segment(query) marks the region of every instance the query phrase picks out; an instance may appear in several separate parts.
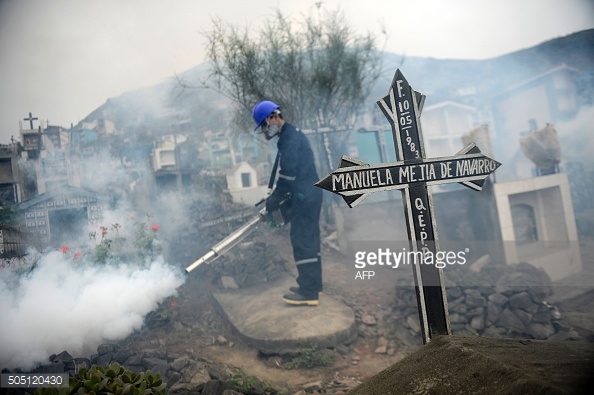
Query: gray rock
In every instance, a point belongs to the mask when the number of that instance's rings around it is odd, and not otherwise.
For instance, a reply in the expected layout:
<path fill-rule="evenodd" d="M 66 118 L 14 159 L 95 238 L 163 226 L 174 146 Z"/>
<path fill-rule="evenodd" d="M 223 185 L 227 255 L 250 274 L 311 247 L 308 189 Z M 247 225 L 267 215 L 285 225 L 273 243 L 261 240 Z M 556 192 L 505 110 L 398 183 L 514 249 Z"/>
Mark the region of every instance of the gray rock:
<path fill-rule="evenodd" d="M 321 381 L 314 381 L 316 382 L 311 382 L 306 384 L 302 386 L 302 389 L 307 392 L 312 392 L 321 390 L 323 387 L 323 385 Z"/>
<path fill-rule="evenodd" d="M 98 346 L 97 351 L 98 355 L 103 355 L 108 353 L 112 353 L 113 354 L 121 349 L 122 348 L 118 345 L 114 344 L 103 344 Z"/>
<path fill-rule="evenodd" d="M 76 368 L 75 364 L 74 359 L 67 351 L 64 351 L 59 354 L 50 356 L 50 361 L 56 363 L 60 362 L 64 364 L 64 371 L 67 372 L 65 371 L 75 370 Z"/>
<path fill-rule="evenodd" d="M 515 315 L 523 322 L 525 326 L 528 326 L 532 321 L 532 315 L 524 310 L 518 309 L 519 310 L 514 310 Z"/>
<path fill-rule="evenodd" d="M 552 319 L 552 312 L 548 308 L 544 311 L 540 311 L 534 314 L 533 317 L 533 322 L 547 324 L 545 323 L 550 323 Z"/>
<path fill-rule="evenodd" d="M 462 291 L 460 287 L 450 287 L 446 289 L 447 294 L 447 298 L 450 300 L 456 299 L 462 296 Z"/>
<path fill-rule="evenodd" d="M 575 331 L 574 330 L 568 331 L 562 330 L 549 337 L 548 340 L 562 341 L 571 340 L 578 340 L 580 339 L 579 334 Z"/>
<path fill-rule="evenodd" d="M 144 349 L 143 352 L 145 353 L 146 357 L 164 359 L 168 358 L 167 357 L 167 352 L 164 348 L 159 347 L 157 348 Z"/>
<path fill-rule="evenodd" d="M 170 388 L 179 381 L 182 375 L 181 374 L 181 373 L 174 371 L 174 372 L 170 374 L 168 379 L 167 380 L 167 387 Z"/>
<path fill-rule="evenodd" d="M 377 324 L 377 322 L 374 316 L 369 314 L 367 314 L 362 316 L 361 321 L 366 325 L 372 326 Z"/>
<path fill-rule="evenodd" d="M 475 296 L 474 294 L 467 294 L 466 297 L 466 302 L 467 306 L 472 307 L 485 307 L 486 305 L 486 299 L 482 296 L 481 296 L 479 292 L 479 296 Z"/>
<path fill-rule="evenodd" d="M 125 362 L 125 366 L 132 365 L 141 365 L 142 363 L 142 359 L 146 357 L 147 356 L 145 352 L 140 352 L 130 356 Z"/>
<path fill-rule="evenodd" d="M 468 308 L 466 305 L 462 304 L 456 304 L 458 305 L 450 306 L 448 303 L 449 310 L 451 313 L 466 314 L 467 310 L 468 312 Z"/>
<path fill-rule="evenodd" d="M 507 285 L 503 284 L 497 284 L 496 287 L 496 293 L 501 294 L 508 297 L 514 294 L 515 293 L 514 289 L 513 289 Z M 502 280 L 498 280 L 498 282 L 500 281 Z"/>
<path fill-rule="evenodd" d="M 204 368 L 198 368 L 186 373 L 185 373 L 179 381 L 170 387 L 170 391 L 173 393 L 200 393 L 199 389 L 203 387 L 211 378 L 209 374 Z"/>
<path fill-rule="evenodd" d="M 525 324 L 514 314 L 515 313 L 506 307 L 502 312 L 499 317 L 498 323 L 503 327 L 507 329 L 519 332 L 523 332 L 525 329 Z"/>
<path fill-rule="evenodd" d="M 544 340 L 555 334 L 555 330 L 552 324 L 543 324 L 534 322 L 528 325 L 527 333 L 532 336 L 536 339 Z"/>
<path fill-rule="evenodd" d="M 378 339 L 377 344 L 378 347 L 383 346 L 387 346 L 388 344 L 388 343 L 387 339 L 383 336 L 382 336 Z"/>
<path fill-rule="evenodd" d="M 158 373 L 163 379 L 166 375 L 170 367 L 169 363 L 166 360 L 157 358 L 151 358 L 150 357 L 142 359 L 142 364 L 146 369 L 151 371 L 154 374 Z"/>
<path fill-rule="evenodd" d="M 170 365 L 172 369 L 179 372 L 191 362 L 190 359 L 186 356 L 175 359 Z"/>
<path fill-rule="evenodd" d="M 467 320 L 465 316 L 463 315 L 454 313 L 449 316 L 450 318 L 450 323 L 455 324 L 466 324 Z"/>
<path fill-rule="evenodd" d="M 132 350 L 126 349 L 119 349 L 113 356 L 113 361 L 114 361 L 122 365 L 125 365 L 126 361 L 134 354 Z"/>
<path fill-rule="evenodd" d="M 412 330 L 416 333 L 420 333 L 421 331 L 421 327 L 418 314 L 416 315 L 409 315 L 407 318 L 407 323 Z"/>
<path fill-rule="evenodd" d="M 49 360 L 52 362 L 62 362 L 66 363 L 71 362 L 73 361 L 73 357 L 66 351 L 64 351 L 59 354 L 50 356 Z"/>
<path fill-rule="evenodd" d="M 493 324 L 497 321 L 502 310 L 502 308 L 498 305 L 492 302 L 493 301 L 488 301 L 487 304 L 487 321 L 489 324 Z"/>
<path fill-rule="evenodd" d="M 467 296 L 481 297 L 482 295 L 478 289 L 474 288 L 465 288 L 464 290 L 464 294 Z"/>
<path fill-rule="evenodd" d="M 523 309 L 524 310 L 529 313 L 533 315 L 537 313 L 539 309 L 539 304 L 537 303 L 533 303 L 533 304 Z"/>
<path fill-rule="evenodd" d="M 91 356 L 91 363 L 97 365 L 106 366 L 110 364 L 112 360 L 113 355 L 112 353 L 109 353 L 101 355 L 94 354 L 96 355 Z"/>
<path fill-rule="evenodd" d="M 219 364 L 211 364 L 213 363 L 209 364 L 204 367 L 212 379 L 218 379 L 224 381 L 228 378 L 231 372 L 226 366 Z"/>
<path fill-rule="evenodd" d="M 476 330 L 483 330 L 485 326 L 484 320 L 483 316 L 477 316 L 473 317 L 470 323 L 471 328 L 475 329 Z"/>
<path fill-rule="evenodd" d="M 233 277 L 227 276 L 222 276 L 221 278 L 221 282 L 224 289 L 238 289 L 239 287 Z"/>
<path fill-rule="evenodd" d="M 462 296 L 458 298 L 450 301 L 448 301 L 448 306 L 451 307 L 464 304 L 465 302 L 465 298 L 466 297 Z"/>
<path fill-rule="evenodd" d="M 487 337 L 496 338 L 502 338 L 506 337 L 507 333 L 507 331 L 505 328 L 499 327 L 490 326 L 485 329 L 483 333 L 483 336 Z"/>
<path fill-rule="evenodd" d="M 552 283 L 545 271 L 541 268 L 537 268 L 527 263 L 524 262 L 519 264 L 509 266 L 512 270 L 504 275 L 498 280 L 497 285 L 503 285 L 514 289 L 517 291 L 527 291 L 532 294 L 535 294 L 538 300 L 543 300 L 552 294 Z"/>
<path fill-rule="evenodd" d="M 534 304 L 531 295 L 527 292 L 523 292 L 513 295 L 509 298 L 509 305 L 512 309 L 516 310 L 517 309 L 525 309 L 529 307 Z"/>
<path fill-rule="evenodd" d="M 218 335 L 216 341 L 217 344 L 220 345 L 226 345 L 228 344 L 228 340 L 222 335 Z"/>
<path fill-rule="evenodd" d="M 468 311 L 466 314 L 466 315 L 471 317 L 476 316 L 483 316 L 484 314 L 485 308 L 483 307 L 477 307 L 473 309 Z"/>
<path fill-rule="evenodd" d="M 223 382 L 218 380 L 210 380 L 205 383 L 203 388 L 201 394 L 206 395 L 222 395 L 223 391 L 225 390 Z"/>
<path fill-rule="evenodd" d="M 40 366 L 34 370 L 34 373 L 61 373 L 65 372 L 65 364 L 62 362 L 52 362 L 52 363 Z"/>
<path fill-rule="evenodd" d="M 489 301 L 498 306 L 503 306 L 507 303 L 509 299 L 504 295 L 500 293 L 492 293 L 488 298 Z"/>
<path fill-rule="evenodd" d="M 395 337 L 406 346 L 411 347 L 419 347 L 422 343 L 422 336 L 413 336 L 408 330 L 401 326 L 397 326 L 395 332 Z"/>
<path fill-rule="evenodd" d="M 374 353 L 379 354 L 386 354 L 387 352 L 387 346 L 383 345 L 385 346 L 380 346 L 375 349 L 374 352 Z"/>
<path fill-rule="evenodd" d="M 490 295 L 495 293 L 495 288 L 492 286 L 479 286 L 476 288 L 481 294 L 483 297 L 488 298 Z"/>

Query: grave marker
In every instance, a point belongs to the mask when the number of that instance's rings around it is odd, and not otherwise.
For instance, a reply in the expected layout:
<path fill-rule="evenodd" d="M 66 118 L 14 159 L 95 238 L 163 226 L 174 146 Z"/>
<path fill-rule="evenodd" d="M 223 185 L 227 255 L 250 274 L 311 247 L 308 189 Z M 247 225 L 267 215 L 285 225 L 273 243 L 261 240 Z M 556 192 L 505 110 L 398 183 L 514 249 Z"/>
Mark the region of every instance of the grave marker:
<path fill-rule="evenodd" d="M 31 112 L 29 112 L 29 117 L 27 118 L 25 118 L 22 120 L 29 121 L 30 125 L 30 129 L 32 130 L 34 129 L 33 125 L 33 121 L 38 119 L 37 117 L 33 117 Z"/>
<path fill-rule="evenodd" d="M 436 254 L 438 250 L 438 242 L 432 199 L 428 186 L 440 184 L 457 182 L 475 190 L 481 190 L 486 178 L 502 164 L 483 155 L 475 144 L 471 143 L 454 156 L 438 158 L 426 158 L 420 122 L 420 115 L 425 96 L 413 90 L 398 68 L 392 82 L 389 94 L 377 103 L 391 125 L 398 162 L 372 165 L 343 155 L 338 169 L 319 181 L 316 185 L 331 192 L 341 195 L 349 207 L 354 207 L 374 192 L 398 189 L 402 191 L 406 223 L 411 251 Z M 424 343 L 428 342 L 436 335 L 451 334 L 445 289 L 442 270 L 431 264 L 414 264 L 413 268 L 418 305 Z"/>

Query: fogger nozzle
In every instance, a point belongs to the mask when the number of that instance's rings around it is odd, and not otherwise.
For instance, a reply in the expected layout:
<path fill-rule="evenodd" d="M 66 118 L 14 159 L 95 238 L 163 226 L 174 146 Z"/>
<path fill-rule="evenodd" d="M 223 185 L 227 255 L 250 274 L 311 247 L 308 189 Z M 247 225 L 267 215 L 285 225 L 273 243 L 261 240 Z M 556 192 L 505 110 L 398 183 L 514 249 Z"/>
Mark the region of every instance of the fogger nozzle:
<path fill-rule="evenodd" d="M 187 273 L 189 273 L 200 265 L 204 263 L 209 263 L 217 255 L 215 251 L 211 250 L 210 251 L 190 265 L 185 269 Z"/>

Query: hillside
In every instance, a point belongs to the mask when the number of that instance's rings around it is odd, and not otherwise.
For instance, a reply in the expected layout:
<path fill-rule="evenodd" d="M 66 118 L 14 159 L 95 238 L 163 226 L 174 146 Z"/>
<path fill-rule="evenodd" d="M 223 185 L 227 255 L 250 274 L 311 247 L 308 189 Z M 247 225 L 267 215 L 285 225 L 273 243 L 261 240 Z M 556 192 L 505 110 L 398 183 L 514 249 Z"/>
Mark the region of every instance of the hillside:
<path fill-rule="evenodd" d="M 373 109 L 377 100 L 385 95 L 396 69 L 400 68 L 412 87 L 427 96 L 427 105 L 449 100 L 479 105 L 489 100 L 491 96 L 508 86 L 519 83 L 563 64 L 583 72 L 583 89 L 594 92 L 594 28 L 548 41 L 536 46 L 490 59 L 479 60 L 440 59 L 424 57 L 406 57 L 392 53 L 385 53 L 383 59 L 383 73 L 368 99 L 368 108 Z M 225 119 L 225 113 L 229 103 L 213 91 L 202 89 L 188 89 L 182 92 L 176 79 L 172 76 L 170 80 L 151 87 L 128 92 L 109 100 L 86 117 L 83 122 L 106 116 L 115 122 L 118 127 L 125 130 L 140 128 L 165 128 L 177 119 L 191 119 L 194 130 L 203 131 L 223 126 L 220 119 Z M 193 82 L 206 77 L 207 64 L 200 64 L 180 75 Z M 464 96 L 459 92 L 460 87 L 475 93 L 470 96 Z"/>
<path fill-rule="evenodd" d="M 402 56 L 387 53 L 384 59 L 385 78 L 377 83 L 379 90 L 373 90 L 376 96 L 381 98 L 389 84 L 397 67 L 400 67 L 409 82 L 415 89 L 427 95 L 427 104 L 449 100 L 461 101 L 461 96 L 456 92 L 460 88 L 474 88 L 479 99 L 486 100 L 503 88 L 519 83 L 563 64 L 592 75 L 594 68 L 594 28 L 548 41 L 536 46 L 486 60 L 466 60 L 407 57 L 402 60 Z M 594 87 L 590 78 L 590 90 Z"/>

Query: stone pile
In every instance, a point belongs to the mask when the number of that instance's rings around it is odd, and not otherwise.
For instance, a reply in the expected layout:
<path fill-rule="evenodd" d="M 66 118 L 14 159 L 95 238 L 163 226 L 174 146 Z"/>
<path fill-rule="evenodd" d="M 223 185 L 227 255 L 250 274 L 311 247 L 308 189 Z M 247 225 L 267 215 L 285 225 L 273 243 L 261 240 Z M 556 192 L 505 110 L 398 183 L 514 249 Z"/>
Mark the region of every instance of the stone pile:
<path fill-rule="evenodd" d="M 464 281 L 465 285 L 456 285 L 446 274 L 446 285 L 450 322 L 453 335 L 466 336 L 478 335 L 492 338 L 514 337 L 558 340 L 577 339 L 579 335 L 568 327 L 564 326 L 559 312 L 555 307 L 548 304 L 546 300 L 552 295 L 552 286 L 550 280 L 544 271 L 526 263 L 515 265 L 487 266 L 473 279 L 473 283 Z M 396 295 L 393 305 L 394 326 L 406 328 L 411 335 L 419 336 L 421 329 L 419 321 L 415 290 L 409 280 L 401 280 L 396 289 Z"/>

